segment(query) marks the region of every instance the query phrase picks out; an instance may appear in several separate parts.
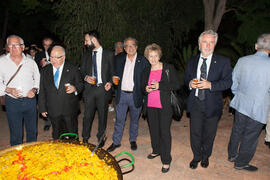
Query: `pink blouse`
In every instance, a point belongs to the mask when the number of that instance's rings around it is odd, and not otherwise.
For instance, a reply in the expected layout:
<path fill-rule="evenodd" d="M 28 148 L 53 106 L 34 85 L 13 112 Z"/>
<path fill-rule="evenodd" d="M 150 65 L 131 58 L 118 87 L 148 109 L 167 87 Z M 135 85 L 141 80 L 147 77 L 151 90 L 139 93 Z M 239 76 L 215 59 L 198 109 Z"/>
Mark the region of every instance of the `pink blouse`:
<path fill-rule="evenodd" d="M 148 101 L 147 106 L 150 107 L 158 108 L 162 108 L 160 97 L 160 90 L 155 90 L 151 92 L 148 95 Z M 149 77 L 148 84 L 149 85 L 151 85 L 151 81 L 155 81 L 160 82 L 162 73 L 162 70 L 151 70 Z"/>

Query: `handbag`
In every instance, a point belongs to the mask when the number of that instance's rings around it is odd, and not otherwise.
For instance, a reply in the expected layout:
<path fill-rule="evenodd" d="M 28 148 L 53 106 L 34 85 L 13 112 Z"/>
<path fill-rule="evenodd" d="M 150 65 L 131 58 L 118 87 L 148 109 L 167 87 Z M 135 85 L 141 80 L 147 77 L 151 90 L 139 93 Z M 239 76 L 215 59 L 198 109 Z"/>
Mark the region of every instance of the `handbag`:
<path fill-rule="evenodd" d="M 9 80 L 7 84 L 6 85 L 7 87 L 10 83 L 14 78 L 20 70 L 22 66 L 22 63 L 18 68 L 17 70 L 12 76 Z M 5 94 L 4 96 L 0 96 L 0 105 L 3 105 L 4 107 L 5 103 Z"/>
<path fill-rule="evenodd" d="M 181 97 L 177 92 L 178 91 L 171 90 L 170 95 L 170 100 L 173 112 L 173 119 L 177 120 L 175 121 L 180 121 L 182 117 L 184 109 L 184 102 Z M 165 71 L 169 82 L 170 82 L 169 71 L 169 69 L 166 69 Z"/>

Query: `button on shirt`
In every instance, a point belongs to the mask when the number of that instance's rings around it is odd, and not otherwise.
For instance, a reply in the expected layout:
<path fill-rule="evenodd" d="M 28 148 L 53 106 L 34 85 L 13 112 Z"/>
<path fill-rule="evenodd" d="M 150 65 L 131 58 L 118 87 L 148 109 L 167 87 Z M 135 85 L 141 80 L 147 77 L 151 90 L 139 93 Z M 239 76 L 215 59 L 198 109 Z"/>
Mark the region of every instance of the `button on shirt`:
<path fill-rule="evenodd" d="M 61 78 L 64 65 L 64 62 L 59 68 L 59 74 L 57 84 L 58 82 L 58 88 L 60 83 Z M 58 69 L 53 66 L 53 76 L 57 70 Z"/>
<path fill-rule="evenodd" d="M 208 77 L 208 73 L 209 71 L 212 58 L 212 55 L 214 54 L 212 54 L 207 57 L 203 57 L 201 53 L 199 60 L 197 70 L 197 79 L 200 80 L 201 72 L 201 70 L 200 69 L 203 63 L 203 61 L 202 57 L 205 58 L 207 58 L 206 62 L 207 66 L 207 75 Z M 196 89 L 195 96 L 198 96 L 198 89 Z"/>
<path fill-rule="evenodd" d="M 0 94 L 1 96 L 6 94 L 5 90 L 6 89 L 6 85 L 9 80 L 12 76 L 17 70 L 20 65 L 23 64 L 20 70 L 8 86 L 10 88 L 16 88 L 22 90 L 22 97 L 26 97 L 28 92 L 33 88 L 39 88 L 40 76 L 38 67 L 35 61 L 27 57 L 23 54 L 23 57 L 21 63 L 17 66 L 10 57 L 10 54 L 5 55 L 7 56 L 2 56 L 0 59 Z M 8 95 L 14 98 L 16 98 L 10 94 L 7 94 Z"/>
<path fill-rule="evenodd" d="M 135 64 L 137 56 L 137 52 L 136 54 L 132 61 L 128 58 L 128 54 L 126 57 L 126 60 L 123 74 L 121 88 L 122 91 L 133 91 L 134 83 L 133 76 L 134 78 L 134 72 Z"/>
<path fill-rule="evenodd" d="M 102 60 L 102 58 L 103 48 L 101 47 L 96 50 L 94 51 L 97 51 L 96 55 L 97 71 L 97 75 L 98 77 L 97 76 L 98 81 L 97 84 L 104 82 L 102 80 L 101 70 Z M 92 51 L 92 55 L 93 57 L 93 53 Z M 92 67 L 92 71 L 93 73 L 93 69 Z"/>

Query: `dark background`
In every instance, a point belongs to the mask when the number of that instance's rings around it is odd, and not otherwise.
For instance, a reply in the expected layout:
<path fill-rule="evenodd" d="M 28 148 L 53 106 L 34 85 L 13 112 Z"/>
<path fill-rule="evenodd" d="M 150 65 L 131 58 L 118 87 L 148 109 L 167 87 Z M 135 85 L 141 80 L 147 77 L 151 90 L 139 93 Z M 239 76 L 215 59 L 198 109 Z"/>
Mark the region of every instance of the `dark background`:
<path fill-rule="evenodd" d="M 184 72 L 187 60 L 192 56 L 198 53 L 198 36 L 203 30 L 211 28 L 218 32 L 219 38 L 216 50 L 219 54 L 229 57 L 233 66 L 239 57 L 249 54 L 254 53 L 254 44 L 258 36 L 262 33 L 270 32 L 270 0 L 161 0 L 56 0 L 5 0 L 0 2 L 0 48 L 3 49 L 8 35 L 15 34 L 20 36 L 24 39 L 26 46 L 34 43 L 41 47 L 41 41 L 44 36 L 49 36 L 66 47 L 67 54 L 67 58 L 74 63 L 80 63 L 80 58 L 83 51 L 83 32 L 93 29 L 97 29 L 101 35 L 101 41 L 104 48 L 113 50 L 114 42 L 121 40 L 129 36 L 136 38 L 139 43 L 139 53 L 143 54 L 145 46 L 155 42 L 161 46 L 164 54 L 162 58 L 165 62 L 173 63 L 180 72 Z M 219 19 L 219 23 L 214 23 Z"/>

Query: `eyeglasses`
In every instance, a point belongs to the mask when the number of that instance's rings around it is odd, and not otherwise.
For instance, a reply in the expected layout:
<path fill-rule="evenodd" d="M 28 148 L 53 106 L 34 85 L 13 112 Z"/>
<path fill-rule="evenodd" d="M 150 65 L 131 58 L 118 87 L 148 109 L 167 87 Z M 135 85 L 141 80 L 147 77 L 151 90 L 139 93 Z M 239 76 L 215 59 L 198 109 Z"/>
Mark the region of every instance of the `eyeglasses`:
<path fill-rule="evenodd" d="M 57 56 L 59 57 L 53 56 L 55 57 L 51 56 L 50 55 L 50 59 L 59 59 L 63 57 L 64 56 L 66 55 L 61 55 L 63 56 Z"/>
<path fill-rule="evenodd" d="M 10 48 L 15 47 L 16 48 L 20 48 L 21 45 L 24 45 L 22 44 L 8 44 L 7 46 Z"/>

